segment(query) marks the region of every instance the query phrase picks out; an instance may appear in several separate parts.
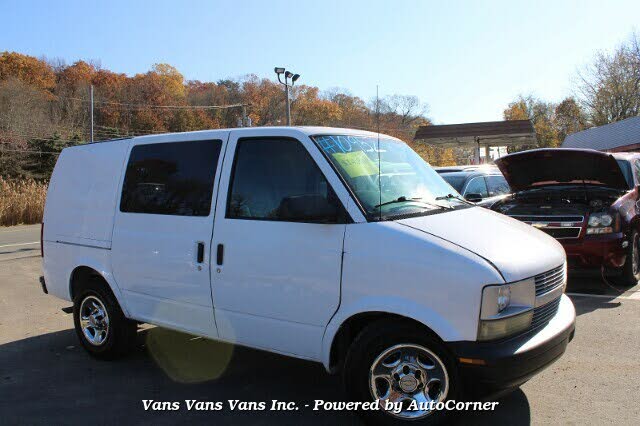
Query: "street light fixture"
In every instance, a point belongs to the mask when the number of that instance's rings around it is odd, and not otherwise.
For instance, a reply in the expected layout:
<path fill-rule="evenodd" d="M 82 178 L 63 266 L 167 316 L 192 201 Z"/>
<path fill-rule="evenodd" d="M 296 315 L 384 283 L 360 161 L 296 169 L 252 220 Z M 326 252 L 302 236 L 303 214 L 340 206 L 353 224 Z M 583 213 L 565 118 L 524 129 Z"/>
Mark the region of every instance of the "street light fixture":
<path fill-rule="evenodd" d="M 298 74 L 294 74 L 290 71 L 286 71 L 284 67 L 275 67 L 274 71 L 277 75 L 279 83 L 283 84 L 285 86 L 286 104 L 286 120 L 287 126 L 291 126 L 290 100 L 289 99 L 289 88 L 293 86 L 295 82 L 299 79 L 300 75 Z M 282 74 L 284 74 L 284 83 L 281 79 Z"/>

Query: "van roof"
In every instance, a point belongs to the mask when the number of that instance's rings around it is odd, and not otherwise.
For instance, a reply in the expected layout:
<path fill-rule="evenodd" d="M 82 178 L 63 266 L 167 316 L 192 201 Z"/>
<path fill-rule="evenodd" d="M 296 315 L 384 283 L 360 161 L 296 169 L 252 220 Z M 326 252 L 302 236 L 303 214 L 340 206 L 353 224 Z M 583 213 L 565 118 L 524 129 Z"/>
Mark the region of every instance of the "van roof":
<path fill-rule="evenodd" d="M 315 126 L 264 126 L 260 127 L 252 127 L 230 128 L 214 129 L 183 132 L 162 133 L 120 138 L 94 142 L 92 144 L 112 142 L 123 140 L 148 141 L 157 140 L 165 140 L 169 136 L 174 136 L 181 135 L 180 140 L 175 141 L 188 140 L 188 135 L 206 136 L 208 134 L 214 134 L 220 132 L 224 132 L 245 133 L 255 135 L 256 131 L 264 131 L 266 134 L 284 130 L 290 132 L 304 134 L 309 136 L 314 135 L 358 135 L 371 136 L 376 137 L 378 133 L 370 131 L 358 129 Z M 391 136 L 379 133 L 386 138 L 398 139 Z M 86 146 L 90 143 L 76 146 Z"/>
<path fill-rule="evenodd" d="M 228 128 L 215 129 L 184 132 L 180 132 L 157 134 L 153 134 L 134 137 L 136 139 L 162 137 L 169 135 L 202 134 L 209 132 L 225 132 L 230 131 L 238 133 L 255 133 L 256 130 L 270 132 L 281 130 L 291 131 L 293 130 L 306 135 L 325 135 L 329 134 L 352 135 L 360 135 L 377 136 L 378 133 L 370 131 L 357 129 L 332 127 L 312 126 L 261 126 L 257 127 L 250 127 Z"/>

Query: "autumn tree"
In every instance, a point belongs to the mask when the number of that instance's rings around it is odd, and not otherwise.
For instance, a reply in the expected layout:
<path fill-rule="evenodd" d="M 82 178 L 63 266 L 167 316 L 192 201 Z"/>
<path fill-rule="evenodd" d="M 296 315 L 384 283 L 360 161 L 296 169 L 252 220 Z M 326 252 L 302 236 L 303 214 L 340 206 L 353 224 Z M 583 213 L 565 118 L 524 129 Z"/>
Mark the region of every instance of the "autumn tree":
<path fill-rule="evenodd" d="M 0 81 L 5 80 L 11 77 L 16 78 L 33 87 L 40 90 L 51 90 L 55 87 L 56 79 L 54 72 L 51 66 L 44 61 L 31 56 L 19 54 L 19 53 L 5 51 L 0 54 Z"/>
<path fill-rule="evenodd" d="M 587 119 L 586 114 L 578 102 L 572 97 L 567 97 L 555 107 L 554 116 L 554 123 L 558 136 L 558 141 L 563 142 L 567 135 L 584 130 L 587 126 Z"/>
<path fill-rule="evenodd" d="M 640 115 L 640 38 L 637 33 L 633 33 L 628 42 L 619 46 L 611 53 L 599 52 L 588 66 L 578 74 L 579 81 L 577 89 L 582 104 L 586 110 L 591 124 L 598 126 Z"/>
<path fill-rule="evenodd" d="M 531 120 L 533 124 L 536 135 L 537 147 L 557 147 L 561 141 L 554 123 L 554 114 L 556 106 L 552 103 L 543 101 L 531 95 L 525 96 L 520 95 L 515 101 L 511 102 L 503 112 L 503 116 L 505 120 Z"/>

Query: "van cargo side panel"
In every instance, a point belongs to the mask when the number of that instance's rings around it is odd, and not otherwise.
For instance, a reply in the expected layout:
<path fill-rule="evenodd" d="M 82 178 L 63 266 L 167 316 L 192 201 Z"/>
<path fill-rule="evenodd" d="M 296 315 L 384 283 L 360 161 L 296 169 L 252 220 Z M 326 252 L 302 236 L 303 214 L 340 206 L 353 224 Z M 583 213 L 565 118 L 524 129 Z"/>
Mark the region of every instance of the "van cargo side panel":
<path fill-rule="evenodd" d="M 105 248 L 110 248 L 114 221 L 114 209 L 117 203 L 122 172 L 129 145 L 128 140 L 100 143 L 63 149 L 54 170 L 46 199 L 44 237 L 45 241 L 61 242 Z"/>

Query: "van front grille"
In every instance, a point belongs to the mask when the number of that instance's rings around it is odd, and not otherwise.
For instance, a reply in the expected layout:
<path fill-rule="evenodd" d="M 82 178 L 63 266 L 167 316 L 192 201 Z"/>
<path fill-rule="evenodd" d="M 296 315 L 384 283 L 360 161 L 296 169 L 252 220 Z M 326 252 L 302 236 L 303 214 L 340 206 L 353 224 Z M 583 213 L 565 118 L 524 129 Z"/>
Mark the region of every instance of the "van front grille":
<path fill-rule="evenodd" d="M 535 276 L 535 291 L 536 297 L 546 293 L 553 290 L 562 285 L 564 285 L 566 277 L 565 269 L 564 265 L 562 265 L 553 269 Z"/>
<path fill-rule="evenodd" d="M 531 329 L 535 329 L 541 327 L 545 325 L 554 317 L 558 310 L 561 298 L 559 297 L 544 305 L 534 308 L 533 316 L 532 320 Z"/>

